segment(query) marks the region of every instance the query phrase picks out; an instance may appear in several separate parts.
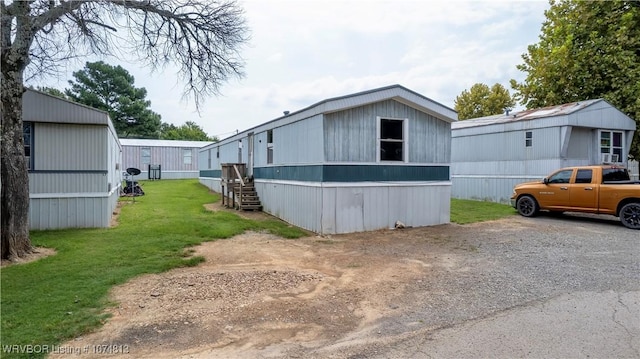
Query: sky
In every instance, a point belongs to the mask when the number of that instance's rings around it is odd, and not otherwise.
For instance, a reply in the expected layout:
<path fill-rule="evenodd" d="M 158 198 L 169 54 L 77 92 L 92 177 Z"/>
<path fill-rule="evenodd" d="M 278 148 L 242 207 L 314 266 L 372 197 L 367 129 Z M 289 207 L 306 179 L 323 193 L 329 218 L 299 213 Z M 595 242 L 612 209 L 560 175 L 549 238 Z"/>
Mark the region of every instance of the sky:
<path fill-rule="evenodd" d="M 171 66 L 155 73 L 137 64 L 116 59 L 101 59 L 112 65 L 121 65 L 135 77 L 135 87 L 146 87 L 152 110 L 162 116 L 162 121 L 180 126 L 187 121 L 195 121 L 208 135 L 223 138 L 282 116 L 284 111 L 294 112 L 327 99 L 391 85 L 398 84 L 453 109 L 456 97 L 476 83 L 501 84 L 511 91 L 509 79 L 522 81 L 526 75 L 517 69 L 528 46 L 537 43 L 548 1 L 410 0 L 237 0 L 244 10 L 251 39 L 241 50 L 245 65 L 243 78 L 230 80 L 220 88 L 221 95 L 206 98 L 198 113 L 193 100 L 184 100 L 182 94 L 184 86 Z M 67 88 L 72 72 L 84 68 L 83 62 L 66 65 L 66 77 L 42 79 L 27 85 Z"/>

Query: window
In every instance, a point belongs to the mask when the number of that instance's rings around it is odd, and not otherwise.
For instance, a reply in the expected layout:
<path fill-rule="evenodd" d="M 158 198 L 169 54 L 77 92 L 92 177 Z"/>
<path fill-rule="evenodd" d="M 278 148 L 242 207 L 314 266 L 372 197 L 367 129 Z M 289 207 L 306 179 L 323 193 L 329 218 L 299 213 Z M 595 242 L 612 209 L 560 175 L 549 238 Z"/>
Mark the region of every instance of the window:
<path fill-rule="evenodd" d="M 33 122 L 23 122 L 23 130 L 24 152 L 25 158 L 28 170 L 33 170 L 33 143 L 34 139 L 33 132 Z"/>
<path fill-rule="evenodd" d="M 585 184 L 591 183 L 592 179 L 592 170 L 588 169 L 581 169 L 577 171 L 575 182 L 576 183 L 587 183 Z"/>
<path fill-rule="evenodd" d="M 604 182 L 613 181 L 628 181 L 630 180 L 630 176 L 626 168 L 606 168 L 604 169 L 603 170 L 603 177 L 602 181 Z"/>
<path fill-rule="evenodd" d="M 569 183 L 573 170 L 564 170 L 559 172 L 558 172 L 549 177 L 548 182 L 549 183 Z"/>
<path fill-rule="evenodd" d="M 212 157 L 211 153 L 211 149 L 208 149 L 207 154 L 208 152 L 208 157 L 207 168 L 210 169 L 211 167 L 211 161 Z"/>
<path fill-rule="evenodd" d="M 273 162 L 273 130 L 267 130 L 267 164 L 272 164 Z"/>
<path fill-rule="evenodd" d="M 405 121 L 396 119 L 387 119 L 381 118 L 379 121 L 379 161 L 404 161 L 405 159 L 404 152 L 405 128 Z"/>
<path fill-rule="evenodd" d="M 184 165 L 191 165 L 192 163 L 192 151 L 191 149 L 183 148 L 183 161 Z"/>
<path fill-rule="evenodd" d="M 525 131 L 525 146 L 528 147 L 532 147 L 532 133 L 531 131 L 527 131 L 526 133 Z"/>
<path fill-rule="evenodd" d="M 141 158 L 142 164 L 150 164 L 151 162 L 151 152 L 150 148 L 142 148 L 141 151 Z"/>
<path fill-rule="evenodd" d="M 606 163 L 617 162 L 623 162 L 623 133 L 614 131 L 600 131 L 600 150 L 602 162 L 608 162 Z"/>
<path fill-rule="evenodd" d="M 220 158 L 220 150 L 218 146 L 216 149 L 216 158 Z"/>

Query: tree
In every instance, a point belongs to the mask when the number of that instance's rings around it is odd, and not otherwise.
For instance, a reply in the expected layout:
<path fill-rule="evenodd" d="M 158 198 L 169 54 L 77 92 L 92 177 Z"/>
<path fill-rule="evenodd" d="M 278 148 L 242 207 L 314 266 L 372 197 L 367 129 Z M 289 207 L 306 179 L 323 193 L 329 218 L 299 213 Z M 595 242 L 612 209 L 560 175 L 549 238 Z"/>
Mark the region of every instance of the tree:
<path fill-rule="evenodd" d="M 74 81 L 68 81 L 72 88 L 64 90 L 67 96 L 74 101 L 108 112 L 119 137 L 158 138 L 161 121 L 161 116 L 149 109 L 151 102 L 145 99 L 147 94 L 146 88 L 134 88 L 134 78 L 127 70 L 120 66 L 112 66 L 100 61 L 91 63 L 87 62 L 84 69 L 73 73 Z"/>
<path fill-rule="evenodd" d="M 22 99 L 25 77 L 54 74 L 61 61 L 89 54 L 112 56 L 118 51 L 135 56 L 139 63 L 158 69 L 170 62 L 178 65 L 178 75 L 185 81 L 184 98 L 193 98 L 197 109 L 206 96 L 219 94 L 220 88 L 230 77 L 241 77 L 244 63 L 239 54 L 240 47 L 249 39 L 241 8 L 232 0 L 211 1 L 207 0 L 76 0 L 72 1 L 54 0 L 10 1 L 0 0 L 0 29 L 1 53 L 0 58 L 2 115 L 1 136 L 1 257 L 9 259 L 26 255 L 32 248 L 29 236 L 28 214 L 29 208 L 28 175 L 24 154 L 22 115 Z M 115 35 L 117 28 L 124 32 Z"/>
<path fill-rule="evenodd" d="M 187 121 L 182 125 L 178 127 L 172 124 L 163 123 L 161 127 L 161 134 L 160 138 L 168 140 L 179 140 L 202 141 L 212 141 L 216 142 L 220 140 L 215 137 L 209 137 L 199 125 L 192 121 Z"/>
<path fill-rule="evenodd" d="M 550 0 L 550 7 L 545 13 L 546 19 L 542 27 L 539 43 L 528 46 L 528 53 L 521 55 L 524 62 L 516 67 L 527 74 L 523 84 L 511 79 L 511 85 L 518 99 L 528 108 L 536 108 L 590 99 L 603 98 L 640 123 L 640 4 L 636 1 L 588 1 L 568 0 L 558 1 Z M 639 132 L 637 127 L 634 143 L 629 150 L 635 158 L 640 158 L 640 149 Z"/>
<path fill-rule="evenodd" d="M 510 110 L 515 106 L 516 102 L 505 87 L 498 83 L 494 84 L 490 89 L 487 84 L 475 83 L 469 91 L 465 90 L 455 98 L 454 107 L 458 114 L 458 118 L 462 120 L 499 114 L 504 112 L 506 109 Z"/>

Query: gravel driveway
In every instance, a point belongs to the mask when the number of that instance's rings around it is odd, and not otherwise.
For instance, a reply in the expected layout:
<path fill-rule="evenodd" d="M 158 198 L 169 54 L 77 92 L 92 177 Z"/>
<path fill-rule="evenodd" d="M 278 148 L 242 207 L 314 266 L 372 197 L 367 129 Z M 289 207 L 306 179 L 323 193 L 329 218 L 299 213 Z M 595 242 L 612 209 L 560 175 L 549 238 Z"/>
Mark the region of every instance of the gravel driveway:
<path fill-rule="evenodd" d="M 159 275 L 141 277 L 116 290 L 113 298 L 121 303 L 108 324 L 101 331 L 67 344 L 71 345 L 112 343 L 129 347 L 132 352 L 121 357 L 177 358 L 251 357 L 270 358 L 560 358 L 640 358 L 640 232 L 624 228 L 612 217 L 563 215 L 528 218 L 517 216 L 502 220 L 468 225 L 447 225 L 290 240 L 257 235 L 204 244 L 196 253 L 207 258 L 203 266 L 178 270 Z"/>
<path fill-rule="evenodd" d="M 468 245 L 478 247 L 478 252 L 465 258 L 469 271 L 452 276 L 443 273 L 441 279 L 417 282 L 412 297 L 418 304 L 410 311 L 380 324 L 380 331 L 397 334 L 397 338 L 357 350 L 358 354 L 352 357 L 380 358 L 399 357 L 426 358 L 476 358 L 480 357 L 503 358 L 523 357 L 536 358 L 640 358 L 640 232 L 624 228 L 613 217 L 570 214 L 562 216 L 542 216 L 530 219 L 517 217 L 509 221 L 523 224 L 520 228 L 508 226 L 508 221 L 490 222 L 469 228 Z M 407 324 L 416 322 L 425 323 L 428 327 L 407 333 Z"/>

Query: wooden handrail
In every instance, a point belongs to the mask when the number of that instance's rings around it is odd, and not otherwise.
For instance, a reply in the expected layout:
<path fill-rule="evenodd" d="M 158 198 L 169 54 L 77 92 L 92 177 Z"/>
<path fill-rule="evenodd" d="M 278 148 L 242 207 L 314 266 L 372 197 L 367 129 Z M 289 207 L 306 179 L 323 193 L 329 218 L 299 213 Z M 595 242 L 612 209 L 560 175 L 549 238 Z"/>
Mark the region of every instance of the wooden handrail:
<path fill-rule="evenodd" d="M 245 186 L 245 184 L 240 173 L 238 167 L 237 169 L 237 165 L 234 164 L 233 167 L 238 178 L 240 180 L 241 186 Z"/>

